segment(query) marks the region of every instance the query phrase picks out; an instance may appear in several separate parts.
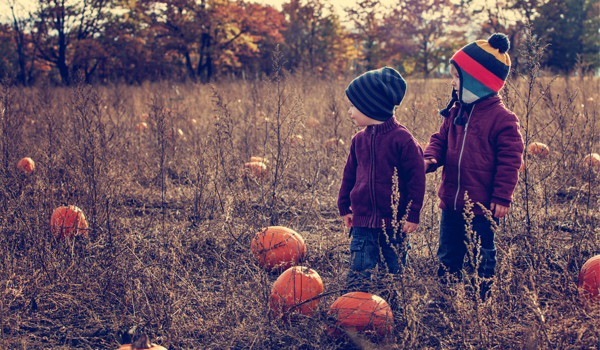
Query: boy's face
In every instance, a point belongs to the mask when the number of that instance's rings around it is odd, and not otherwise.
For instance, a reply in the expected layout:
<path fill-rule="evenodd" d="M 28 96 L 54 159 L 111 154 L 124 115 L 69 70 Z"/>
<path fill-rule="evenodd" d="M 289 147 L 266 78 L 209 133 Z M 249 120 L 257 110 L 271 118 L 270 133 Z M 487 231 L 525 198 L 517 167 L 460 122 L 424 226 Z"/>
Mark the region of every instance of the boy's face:
<path fill-rule="evenodd" d="M 361 127 L 365 127 L 370 125 L 379 124 L 383 123 L 383 122 L 375 120 L 365 115 L 361 112 L 350 102 L 350 107 L 348 111 L 350 117 L 357 126 Z"/>
<path fill-rule="evenodd" d="M 455 66 L 453 65 L 451 65 L 450 71 L 452 79 L 451 84 L 452 87 L 458 92 L 460 89 L 460 80 L 458 72 Z"/>

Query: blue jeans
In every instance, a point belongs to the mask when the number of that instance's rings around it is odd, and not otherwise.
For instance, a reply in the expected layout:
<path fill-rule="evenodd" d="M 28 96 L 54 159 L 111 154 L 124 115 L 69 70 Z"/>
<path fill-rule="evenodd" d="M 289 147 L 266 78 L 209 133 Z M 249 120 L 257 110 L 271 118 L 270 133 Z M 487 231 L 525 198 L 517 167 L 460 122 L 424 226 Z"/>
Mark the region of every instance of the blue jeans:
<path fill-rule="evenodd" d="M 385 262 L 385 266 L 379 266 L 393 274 L 399 273 L 400 268 L 398 254 L 400 254 L 402 265 L 405 266 L 407 262 L 407 252 L 410 247 L 408 243 L 403 248 L 404 234 L 401 232 L 394 236 L 393 229 L 386 229 L 387 240 L 382 228 L 368 228 L 352 227 L 350 233 L 352 239 L 350 245 L 350 269 L 347 279 L 347 285 L 350 290 L 368 292 L 368 282 L 371 278 L 371 274 L 370 270 L 376 267 L 381 262 L 379 253 L 380 249 Z"/>
<path fill-rule="evenodd" d="M 460 281 L 462 278 L 462 271 L 465 258 L 467 254 L 465 222 L 462 212 L 454 212 L 442 210 L 440 222 L 439 245 L 437 256 L 439 260 L 438 276 L 444 283 L 446 273 L 453 275 Z M 481 247 L 479 254 L 480 258 L 477 274 L 478 272 L 479 277 L 489 278 L 494 276 L 496 264 L 496 250 L 494 242 L 494 238 L 495 234 L 489 221 L 482 215 L 475 215 L 472 222 L 472 226 L 476 239 L 480 239 Z M 467 258 L 467 270 L 473 271 L 475 264 Z M 498 224 L 499 220 L 494 217 L 494 221 Z M 477 256 L 475 251 L 473 257 Z"/>

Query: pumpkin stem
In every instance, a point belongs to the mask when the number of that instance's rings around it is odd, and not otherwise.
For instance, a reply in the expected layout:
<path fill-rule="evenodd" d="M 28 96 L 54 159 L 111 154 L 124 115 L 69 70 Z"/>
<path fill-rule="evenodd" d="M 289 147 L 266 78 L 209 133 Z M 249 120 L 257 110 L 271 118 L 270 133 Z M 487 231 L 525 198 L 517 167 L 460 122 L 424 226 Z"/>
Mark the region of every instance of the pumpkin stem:
<path fill-rule="evenodd" d="M 148 337 L 145 333 L 142 336 L 135 341 L 132 345 L 132 350 L 146 349 L 150 349 L 152 347 Z"/>

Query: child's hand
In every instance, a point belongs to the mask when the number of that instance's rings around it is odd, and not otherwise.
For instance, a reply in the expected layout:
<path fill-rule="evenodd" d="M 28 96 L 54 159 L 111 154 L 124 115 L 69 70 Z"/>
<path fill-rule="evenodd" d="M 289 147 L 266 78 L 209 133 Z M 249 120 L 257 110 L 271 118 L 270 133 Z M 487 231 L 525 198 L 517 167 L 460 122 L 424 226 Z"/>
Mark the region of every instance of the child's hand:
<path fill-rule="evenodd" d="M 414 223 L 406 221 L 403 228 L 403 232 L 407 233 L 411 233 L 417 229 L 418 225 L 417 223 Z"/>
<path fill-rule="evenodd" d="M 348 227 L 352 227 L 352 224 L 353 214 L 347 214 L 342 217 L 344 221 L 345 226 Z"/>
<path fill-rule="evenodd" d="M 509 211 L 510 207 L 507 207 L 499 204 L 493 203 L 491 203 L 491 210 L 496 218 L 501 218 L 505 216 Z"/>
<path fill-rule="evenodd" d="M 428 159 L 424 159 L 424 166 L 426 174 L 428 172 L 430 167 L 437 164 L 437 163 L 436 159 L 432 158 L 426 158 Z"/>

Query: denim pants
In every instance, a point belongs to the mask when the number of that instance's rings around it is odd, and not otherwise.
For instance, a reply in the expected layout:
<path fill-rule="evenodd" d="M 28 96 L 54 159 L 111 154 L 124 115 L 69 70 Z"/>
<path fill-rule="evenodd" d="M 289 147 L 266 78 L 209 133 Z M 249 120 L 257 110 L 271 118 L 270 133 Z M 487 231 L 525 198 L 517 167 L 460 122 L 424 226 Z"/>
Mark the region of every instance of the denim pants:
<path fill-rule="evenodd" d="M 350 269 L 347 279 L 347 286 L 350 290 L 368 292 L 368 284 L 371 278 L 371 270 L 381 263 L 380 258 L 380 248 L 385 264 L 379 267 L 383 269 L 387 268 L 387 272 L 394 274 L 398 273 L 400 269 L 398 255 L 401 255 L 401 261 L 404 267 L 407 262 L 407 251 L 411 246 L 407 243 L 403 250 L 403 233 L 399 232 L 395 236 L 392 229 L 386 229 L 386 235 L 384 235 L 382 228 L 368 228 L 352 227 L 350 233 L 352 239 L 350 245 Z M 392 248 L 395 247 L 396 251 Z"/>
<path fill-rule="evenodd" d="M 462 271 L 465 258 L 467 254 L 465 221 L 462 212 L 454 212 L 442 210 L 440 222 L 439 245 L 437 256 L 439 260 L 438 276 L 444 283 L 446 273 L 454 275 L 459 281 L 462 280 Z M 477 273 L 479 277 L 489 278 L 494 276 L 494 272 L 496 265 L 496 250 L 494 242 L 494 232 L 491 224 L 484 215 L 475 215 L 472 222 L 472 226 L 476 239 L 480 239 L 481 248 L 479 253 L 480 259 Z M 467 264 L 467 270 L 473 271 L 475 264 L 468 259 Z M 499 220 L 494 217 L 494 221 L 498 224 Z M 475 251 L 473 257 L 477 256 Z"/>

